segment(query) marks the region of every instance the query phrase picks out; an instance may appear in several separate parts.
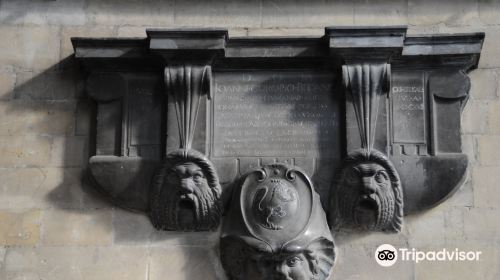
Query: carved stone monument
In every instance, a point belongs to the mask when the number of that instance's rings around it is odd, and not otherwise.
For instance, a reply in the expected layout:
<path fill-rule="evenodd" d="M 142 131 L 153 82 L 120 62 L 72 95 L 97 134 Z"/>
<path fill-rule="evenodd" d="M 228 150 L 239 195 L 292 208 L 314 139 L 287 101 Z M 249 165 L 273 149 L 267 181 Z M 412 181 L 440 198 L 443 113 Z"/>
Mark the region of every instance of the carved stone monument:
<path fill-rule="evenodd" d="M 269 164 L 248 173 L 236 184 L 228 213 L 223 226 L 220 247 L 222 263 L 230 279 L 314 279 L 323 280 L 327 278 L 334 263 L 335 256 L 333 239 L 328 227 L 325 214 L 321 205 L 318 195 L 315 191 L 310 180 L 306 174 L 296 168 L 283 164 Z"/>
<path fill-rule="evenodd" d="M 192 231 L 216 230 L 222 221 L 221 252 L 222 263 L 230 279 L 327 279 L 335 258 L 333 240 L 330 230 L 399 232 L 405 216 L 435 206 L 453 194 L 464 179 L 468 162 L 461 150 L 460 133 L 460 114 L 467 101 L 470 84 L 467 72 L 477 67 L 484 37 L 483 33 L 422 36 L 406 36 L 406 27 L 328 27 L 321 38 L 292 37 L 288 38 L 229 38 L 225 29 L 201 29 L 147 30 L 145 39 L 108 39 L 72 38 L 76 56 L 88 73 L 86 84 L 87 93 L 96 103 L 95 155 L 89 159 L 89 171 L 97 189 L 118 206 L 148 214 L 156 228 L 161 230 Z"/>

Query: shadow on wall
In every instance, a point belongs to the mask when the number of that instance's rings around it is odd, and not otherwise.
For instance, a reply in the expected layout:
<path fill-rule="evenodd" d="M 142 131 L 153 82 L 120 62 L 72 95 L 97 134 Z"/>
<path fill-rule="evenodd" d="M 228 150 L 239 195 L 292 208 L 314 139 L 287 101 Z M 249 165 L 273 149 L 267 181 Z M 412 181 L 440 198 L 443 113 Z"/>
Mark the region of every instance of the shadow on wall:
<path fill-rule="evenodd" d="M 218 243 L 219 232 L 182 233 L 156 231 L 145 214 L 139 214 L 116 208 L 95 190 L 87 174 L 87 164 L 89 157 L 95 154 L 95 132 L 96 104 L 86 96 L 84 88 L 85 74 L 73 57 L 70 56 L 42 72 L 17 72 L 15 89 L 7 94 L 8 102 L 2 102 L 0 112 L 4 121 L 0 123 L 0 130 L 7 140 L 2 149 L 7 158 L 3 161 L 7 167 L 13 167 L 17 170 L 32 170 L 40 176 L 33 180 L 40 184 L 21 186 L 15 190 L 5 190 L 0 188 L 1 193 L 7 192 L 4 208 L 33 208 L 42 210 L 41 225 L 42 234 L 41 246 L 97 246 L 130 245 L 146 247 L 149 254 L 148 269 L 153 279 L 159 279 L 166 274 L 175 272 L 180 279 L 198 279 L 200 275 L 206 275 L 207 279 L 219 279 L 223 278 L 215 247 Z M 10 176 L 31 176 L 29 172 L 22 171 Z M 15 196 L 15 201 L 8 201 Z M 24 182 L 23 178 L 15 179 Z"/>
<path fill-rule="evenodd" d="M 52 177 L 44 186 L 46 191 L 40 199 L 44 200 L 43 237 L 43 245 L 60 246 L 72 245 L 123 246 L 130 245 L 148 247 L 149 253 L 149 264 L 152 268 L 151 274 L 165 275 L 176 271 L 181 279 L 199 279 L 200 275 L 212 275 L 215 280 L 224 278 L 217 251 L 219 232 L 202 232 L 194 233 L 162 232 L 155 229 L 146 215 L 113 208 L 113 205 L 97 192 L 86 175 L 87 159 L 95 153 L 95 132 L 96 104 L 86 96 L 84 88 L 85 74 L 71 55 L 37 75 L 19 73 L 18 84 L 11 95 L 10 105 L 4 114 L 23 117 L 25 127 L 21 128 L 36 134 L 35 151 L 25 150 L 26 157 L 18 163 L 31 167 L 38 167 L 46 173 L 53 172 Z M 47 142 L 47 147 L 37 147 Z"/>

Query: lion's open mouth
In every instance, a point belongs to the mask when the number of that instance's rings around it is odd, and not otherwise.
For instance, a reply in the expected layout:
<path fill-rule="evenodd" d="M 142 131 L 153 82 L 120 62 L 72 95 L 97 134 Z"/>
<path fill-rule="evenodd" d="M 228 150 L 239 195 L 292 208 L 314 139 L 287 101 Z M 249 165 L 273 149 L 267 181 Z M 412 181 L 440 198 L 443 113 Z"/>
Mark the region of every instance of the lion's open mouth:
<path fill-rule="evenodd" d="M 379 207 L 377 201 L 373 198 L 369 196 L 365 196 L 357 201 L 354 211 L 354 217 L 357 224 L 363 228 L 370 228 L 376 225 L 378 217 Z"/>
<path fill-rule="evenodd" d="M 191 230 L 195 226 L 196 218 L 196 206 L 195 201 L 188 197 L 180 197 L 182 198 L 178 201 L 177 210 L 177 220 L 178 224 L 182 231 L 183 230 Z"/>
<path fill-rule="evenodd" d="M 375 199 L 374 199 L 370 197 L 365 197 L 361 199 L 358 202 L 357 208 L 361 208 L 362 210 L 373 211 L 377 211 L 378 209 L 378 205 Z"/>

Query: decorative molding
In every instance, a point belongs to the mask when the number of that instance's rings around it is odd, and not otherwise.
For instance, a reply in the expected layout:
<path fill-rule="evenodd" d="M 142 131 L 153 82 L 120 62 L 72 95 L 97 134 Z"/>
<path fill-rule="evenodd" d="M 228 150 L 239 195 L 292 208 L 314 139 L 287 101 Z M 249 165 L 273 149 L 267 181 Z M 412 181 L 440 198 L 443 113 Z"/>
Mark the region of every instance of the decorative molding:
<path fill-rule="evenodd" d="M 175 109 L 180 141 L 180 149 L 191 149 L 195 127 L 198 116 L 200 102 L 201 96 L 206 95 L 210 100 L 212 77 L 211 67 L 208 65 L 197 66 L 199 65 L 177 65 L 175 66 L 169 66 L 165 68 L 164 77 L 167 93 L 175 105 Z"/>
<path fill-rule="evenodd" d="M 375 140 L 375 130 L 377 126 L 377 120 L 379 113 L 380 96 L 387 94 L 389 86 L 390 76 L 390 65 L 384 62 L 380 63 L 355 63 L 342 65 L 344 85 L 346 89 L 347 99 L 354 107 L 355 114 L 361 143 L 361 148 L 366 149 L 369 153 L 373 147 Z"/>

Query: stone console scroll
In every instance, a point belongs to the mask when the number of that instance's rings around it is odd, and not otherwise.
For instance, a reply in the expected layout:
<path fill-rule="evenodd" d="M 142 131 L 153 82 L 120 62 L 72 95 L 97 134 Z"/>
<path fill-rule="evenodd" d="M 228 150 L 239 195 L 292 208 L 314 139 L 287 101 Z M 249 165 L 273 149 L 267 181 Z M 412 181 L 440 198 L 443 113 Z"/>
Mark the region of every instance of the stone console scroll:
<path fill-rule="evenodd" d="M 145 38 L 96 39 L 88 38 L 72 38 L 76 58 L 87 72 L 86 87 L 88 96 L 96 102 L 95 154 L 89 159 L 89 171 L 97 189 L 118 206 L 147 214 L 159 230 L 198 231 L 216 230 L 222 222 L 221 252 L 223 265 L 228 275 L 234 279 L 299 279 L 327 279 L 334 259 L 333 240 L 329 230 L 398 232 L 402 229 L 404 216 L 433 207 L 452 195 L 457 190 L 466 173 L 468 158 L 461 152 L 460 131 L 460 114 L 467 101 L 470 84 L 467 72 L 477 67 L 484 37 L 483 33 L 422 36 L 418 35 L 407 36 L 405 27 L 328 27 L 320 38 L 297 37 L 229 38 L 224 29 L 148 29 Z M 290 225 L 289 217 L 294 217 L 294 226 Z M 239 263 L 233 256 L 241 256 Z"/>

